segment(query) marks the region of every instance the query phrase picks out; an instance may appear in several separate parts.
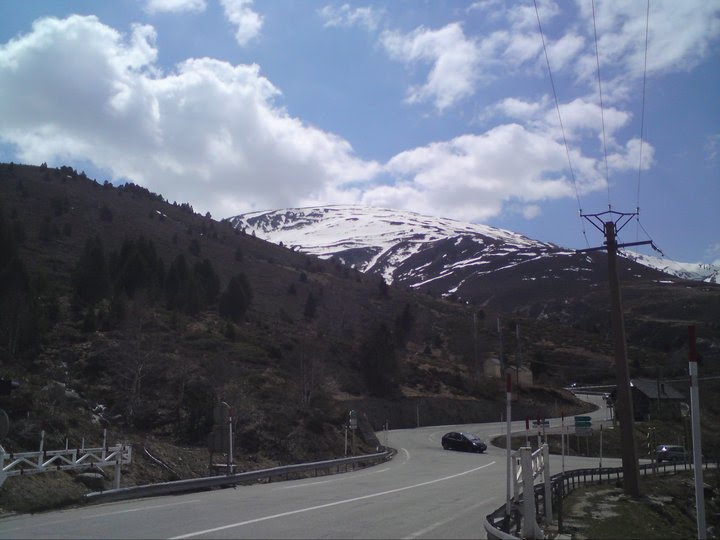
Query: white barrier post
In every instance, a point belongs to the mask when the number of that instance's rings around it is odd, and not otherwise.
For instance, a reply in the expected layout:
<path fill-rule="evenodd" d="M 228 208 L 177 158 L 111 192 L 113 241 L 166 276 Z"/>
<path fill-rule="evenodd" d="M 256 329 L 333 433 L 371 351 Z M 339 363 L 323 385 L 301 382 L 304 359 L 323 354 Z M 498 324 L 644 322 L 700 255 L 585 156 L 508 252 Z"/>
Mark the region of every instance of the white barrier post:
<path fill-rule="evenodd" d="M 37 461 L 38 467 L 42 467 L 43 461 L 44 442 L 45 436 L 45 432 L 43 429 L 41 432 L 41 436 L 39 449 L 39 453 Z"/>
<path fill-rule="evenodd" d="M 117 452 L 116 459 L 114 474 L 114 488 L 119 490 L 121 481 L 121 472 L 122 456 L 124 445 L 120 445 Z"/>
<path fill-rule="evenodd" d="M 547 523 L 552 523 L 552 496 L 550 467 L 549 452 L 549 447 L 547 443 L 545 443 L 542 450 L 543 460 L 543 474 L 545 498 L 545 516 Z"/>
<path fill-rule="evenodd" d="M 562 471 L 564 474 L 565 470 L 565 434 L 564 415 L 563 415 L 561 427 L 561 465 Z"/>
<path fill-rule="evenodd" d="M 532 461 L 532 452 L 531 448 L 520 448 L 520 454 L 522 475 L 523 495 L 523 505 L 522 534 L 523 538 L 534 538 L 537 525 L 535 519 L 535 508 L 534 483 Z"/>

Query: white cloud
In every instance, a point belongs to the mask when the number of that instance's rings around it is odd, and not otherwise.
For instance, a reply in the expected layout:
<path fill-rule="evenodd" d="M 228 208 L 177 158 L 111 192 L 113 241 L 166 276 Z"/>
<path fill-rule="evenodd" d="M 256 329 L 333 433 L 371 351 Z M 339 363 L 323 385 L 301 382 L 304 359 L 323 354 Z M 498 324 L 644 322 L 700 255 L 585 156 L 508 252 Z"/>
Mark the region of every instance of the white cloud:
<path fill-rule="evenodd" d="M 383 186 L 368 190 L 362 197 L 366 201 L 390 203 L 437 215 L 451 215 L 459 219 L 482 221 L 499 214 L 506 202 L 515 200 L 528 203 L 573 196 L 572 186 L 564 174 L 567 162 L 564 146 L 542 134 L 534 133 L 516 124 L 499 125 L 481 135 L 464 135 L 445 142 L 434 143 L 398 154 L 387 163 L 386 170 L 400 180 L 397 187 Z M 535 211 L 528 205 L 527 215 L 532 216 Z"/>
<path fill-rule="evenodd" d="M 250 41 L 258 36 L 263 24 L 263 18 L 251 9 L 254 0 L 220 0 L 223 8 L 226 19 L 231 23 L 236 26 L 235 38 L 239 45 L 244 46 Z"/>
<path fill-rule="evenodd" d="M 507 11 L 507 17 L 514 30 L 518 32 L 523 31 L 537 32 L 537 16 L 538 13 L 543 24 L 545 24 L 553 18 L 561 13 L 559 6 L 550 0 L 541 0 L 537 2 L 537 14 L 535 10 L 535 5 L 527 3 L 521 4 L 512 4 Z"/>
<path fill-rule="evenodd" d="M 338 189 L 340 183 L 367 180 L 379 170 L 378 164 L 357 159 L 348 141 L 303 123 L 273 103 L 281 92 L 252 65 L 236 65 L 207 58 L 185 60 L 170 73 L 161 73 L 157 67 L 153 28 L 137 25 L 131 36 L 124 36 L 93 17 L 74 16 L 61 20 L 48 18 L 35 21 L 31 32 L 0 46 L 0 140 L 16 146 L 19 160 L 31 163 L 47 162 L 58 165 L 74 159 L 89 160 L 117 178 L 128 178 L 173 200 L 191 202 L 195 208 L 222 217 L 253 209 L 294 206 L 299 199 Z"/>
<path fill-rule="evenodd" d="M 542 212 L 540 206 L 534 204 L 525 206 L 522 210 L 523 217 L 528 220 L 534 219 L 539 216 Z"/>
<path fill-rule="evenodd" d="M 529 34 L 523 34 L 518 33 L 511 35 L 503 55 L 505 59 L 512 63 L 512 65 L 519 65 L 536 58 L 542 49 L 542 42 L 537 34 L 527 33 Z"/>
<path fill-rule="evenodd" d="M 715 265 L 720 266 L 720 242 L 716 242 L 707 246 L 705 250 L 704 257 L 706 261 L 713 261 L 710 263 Z"/>
<path fill-rule="evenodd" d="M 325 27 L 349 27 L 358 26 L 373 31 L 377 28 L 381 15 L 378 11 L 370 7 L 363 7 L 353 8 L 348 4 L 344 4 L 340 6 L 326 5 L 318 11 L 319 15 L 323 18 Z"/>
<path fill-rule="evenodd" d="M 718 150 L 720 147 L 720 133 L 717 133 L 706 136 L 706 142 L 704 148 L 706 156 L 705 158 L 707 162 L 714 162 L 717 158 L 718 154 Z"/>
<path fill-rule="evenodd" d="M 549 105 L 549 100 L 547 96 L 544 96 L 541 101 L 535 102 L 531 102 L 515 98 L 506 98 L 492 108 L 511 118 L 519 120 L 530 121 L 536 119 L 540 113 L 544 112 Z"/>
<path fill-rule="evenodd" d="M 601 110 L 600 105 L 579 98 L 568 103 L 560 104 L 560 112 L 567 137 L 572 138 L 578 137 L 587 132 L 597 135 L 599 142 L 602 143 L 602 127 L 604 122 L 606 138 L 611 144 L 615 132 L 627 124 L 631 117 L 629 112 L 610 107 L 605 107 Z M 548 109 L 546 120 L 549 125 L 557 125 L 557 111 Z"/>
<path fill-rule="evenodd" d="M 641 165 L 641 170 L 648 170 L 654 161 L 654 147 L 645 141 L 642 146 L 642 164 L 640 164 L 640 139 L 634 138 L 626 143 L 624 147 L 616 149 L 616 152 L 608 154 L 608 165 L 611 170 L 618 171 L 637 170 L 639 165 Z"/>
<path fill-rule="evenodd" d="M 551 69 L 556 70 L 561 70 L 581 53 L 585 45 L 585 41 L 583 37 L 573 33 L 569 33 L 556 40 L 547 44 L 548 54 Z"/>
<path fill-rule="evenodd" d="M 151 14 L 169 12 L 173 13 L 190 12 L 203 12 L 206 8 L 206 4 L 205 0 L 147 0 L 145 7 L 145 11 Z"/>
<path fill-rule="evenodd" d="M 408 34 L 392 31 L 385 31 L 381 36 L 381 42 L 391 57 L 411 65 L 420 62 L 433 65 L 424 85 L 412 87 L 408 93 L 407 102 L 412 103 L 431 101 L 440 112 L 458 101 L 473 94 L 479 74 L 479 49 L 476 42 L 466 37 L 460 24 L 452 23 L 438 30 L 431 30 L 421 27 Z"/>
<path fill-rule="evenodd" d="M 670 0 L 658 0 L 651 3 L 649 16 L 648 73 L 663 72 L 670 70 L 690 70 L 710 52 L 710 45 L 720 34 L 720 4 L 703 0 L 689 0 L 682 2 Z M 604 0 L 597 3 L 596 12 L 601 64 L 620 64 L 637 76 L 641 76 L 644 63 L 646 8 L 645 2 L 620 2 Z M 585 19 L 591 22 L 592 14 L 588 3 L 578 2 Z"/>
<path fill-rule="evenodd" d="M 712 46 L 720 35 L 720 4 L 703 0 L 688 0 L 681 2 L 670 0 L 658 0 L 650 3 L 647 61 L 647 72 L 649 76 L 678 71 L 689 71 L 712 54 Z M 631 84 L 642 77 L 645 63 L 646 2 L 620 2 L 609 0 L 598 0 L 596 4 L 595 16 L 598 36 L 598 49 L 604 93 L 606 88 L 608 101 L 625 100 L 632 96 Z M 574 68 L 580 80 L 597 87 L 597 74 L 591 6 L 588 2 L 578 1 L 582 23 L 592 47 L 588 47 Z"/>

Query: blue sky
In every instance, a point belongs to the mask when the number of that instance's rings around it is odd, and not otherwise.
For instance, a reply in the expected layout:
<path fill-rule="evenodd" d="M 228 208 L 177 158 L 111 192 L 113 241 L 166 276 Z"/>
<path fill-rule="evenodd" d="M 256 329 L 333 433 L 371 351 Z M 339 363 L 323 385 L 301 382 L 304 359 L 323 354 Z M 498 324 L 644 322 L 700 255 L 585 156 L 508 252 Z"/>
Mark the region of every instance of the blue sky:
<path fill-rule="evenodd" d="M 720 1 L 650 1 L 646 64 L 645 60 L 646 2 L 638 0 L 536 2 L 477 1 L 314 2 L 309 0 L 124 0 L 120 1 L 0 0 L 0 160 L 57 166 L 67 163 L 101 181 L 134 181 L 176 202 L 190 202 L 197 211 L 222 218 L 249 211 L 321 204 L 366 204 L 494 225 L 567 247 L 587 247 L 579 212 L 634 211 L 639 203 L 641 228 L 633 220 L 622 232 L 621 241 L 646 240 L 646 231 L 668 257 L 683 261 L 720 261 Z M 600 233 L 585 224 L 589 245 L 601 245 Z M 550 62 L 562 127 L 547 68 Z M 547 62 L 538 26 L 538 15 L 543 29 Z"/>

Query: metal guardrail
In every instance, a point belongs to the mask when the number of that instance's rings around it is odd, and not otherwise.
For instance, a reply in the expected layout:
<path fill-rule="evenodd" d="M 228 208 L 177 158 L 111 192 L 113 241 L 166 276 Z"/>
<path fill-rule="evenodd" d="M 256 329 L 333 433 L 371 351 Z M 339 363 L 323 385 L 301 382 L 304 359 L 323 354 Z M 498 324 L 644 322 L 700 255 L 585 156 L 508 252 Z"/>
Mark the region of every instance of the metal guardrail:
<path fill-rule="evenodd" d="M 551 477 L 552 495 L 551 503 L 558 513 L 558 528 L 562 529 L 562 500 L 580 486 L 590 484 L 598 484 L 622 479 L 622 467 L 586 468 L 557 473 Z M 488 538 L 502 540 L 519 540 L 521 536 L 521 514 L 515 507 L 510 515 L 505 515 L 505 504 L 487 516 L 484 525 Z M 643 464 L 639 466 L 640 472 L 645 475 L 663 472 L 683 470 L 691 470 L 694 466 L 692 462 L 686 461 L 678 461 L 660 464 L 656 463 Z M 536 515 L 539 516 L 545 513 L 545 492 L 543 484 L 535 484 L 534 489 Z M 702 464 L 706 469 L 713 464 L 706 460 Z M 522 493 L 518 502 L 522 503 Z M 716 462 L 714 466 L 719 467 Z"/>
<path fill-rule="evenodd" d="M 335 468 L 338 473 L 342 467 L 346 469 L 365 463 L 373 464 L 389 460 L 395 453 L 395 449 L 385 449 L 385 451 L 376 453 L 331 460 L 282 466 L 273 468 L 226 475 L 190 479 L 139 486 L 135 486 L 90 493 L 85 496 L 86 500 L 90 502 L 106 502 L 170 494 L 182 492 L 232 486 L 243 483 L 249 483 L 264 479 L 272 480 L 272 478 L 285 477 L 295 473 L 302 473 L 324 471 L 330 471 Z"/>

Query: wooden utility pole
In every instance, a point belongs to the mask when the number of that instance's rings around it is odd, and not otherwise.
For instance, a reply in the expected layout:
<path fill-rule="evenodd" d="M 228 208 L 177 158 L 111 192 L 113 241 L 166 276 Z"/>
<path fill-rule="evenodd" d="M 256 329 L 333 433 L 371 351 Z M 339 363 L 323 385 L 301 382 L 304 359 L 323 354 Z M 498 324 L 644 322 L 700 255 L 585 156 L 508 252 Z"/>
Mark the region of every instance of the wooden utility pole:
<path fill-rule="evenodd" d="M 634 417 L 627 354 L 627 348 L 617 264 L 617 251 L 619 247 L 652 244 L 652 241 L 637 242 L 622 244 L 617 244 L 617 234 L 637 213 L 623 213 L 609 210 L 598 214 L 581 215 L 605 235 L 605 246 L 580 250 L 581 252 L 594 251 L 606 249 L 608 257 L 608 274 L 611 302 L 611 316 L 614 341 L 617 394 L 615 415 L 620 424 L 621 446 L 624 491 L 626 495 L 636 498 L 640 496 L 639 468 L 634 430 Z"/>
<path fill-rule="evenodd" d="M 689 344 L 689 363 L 692 430 L 693 454 L 693 459 L 695 484 L 697 536 L 699 540 L 705 540 L 707 536 L 703 479 L 701 437 L 700 410 L 698 380 L 698 370 L 696 348 L 696 344 L 695 325 L 688 326 Z"/>
<path fill-rule="evenodd" d="M 608 260 L 609 281 L 611 300 L 611 316 L 613 329 L 615 352 L 615 362 L 617 389 L 617 404 L 616 411 L 620 424 L 624 492 L 631 497 L 639 497 L 640 493 L 639 480 L 639 470 L 634 429 L 634 415 L 627 358 L 626 339 L 619 281 L 617 273 L 617 244 L 615 222 L 609 220 L 605 225 L 605 231 Z"/>
<path fill-rule="evenodd" d="M 521 386 L 520 383 L 519 371 L 522 367 L 521 344 L 520 337 L 519 322 L 516 322 L 516 339 L 517 343 L 516 354 L 516 384 L 518 388 Z"/>
<path fill-rule="evenodd" d="M 498 314 L 497 319 L 497 328 L 499 339 L 499 351 L 500 369 L 502 374 L 504 374 L 506 369 L 505 361 L 504 357 L 503 344 L 502 329 L 500 317 Z"/>

